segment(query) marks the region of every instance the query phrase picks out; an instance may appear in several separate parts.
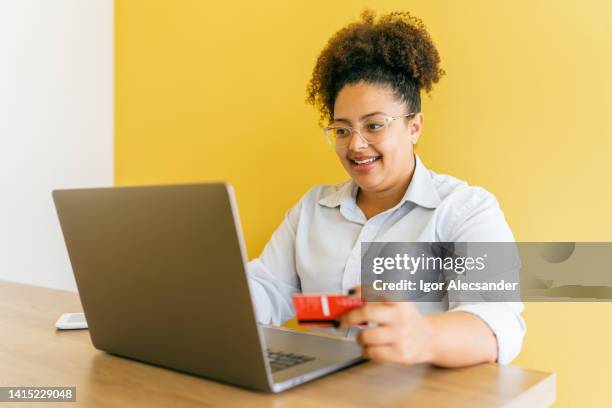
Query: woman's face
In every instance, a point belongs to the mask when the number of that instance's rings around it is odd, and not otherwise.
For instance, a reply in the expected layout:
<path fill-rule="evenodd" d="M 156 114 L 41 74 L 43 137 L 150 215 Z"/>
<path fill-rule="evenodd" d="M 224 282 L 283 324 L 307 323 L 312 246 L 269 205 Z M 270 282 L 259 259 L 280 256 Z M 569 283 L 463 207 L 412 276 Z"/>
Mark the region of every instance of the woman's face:
<path fill-rule="evenodd" d="M 354 131 L 347 146 L 336 146 L 336 153 L 347 172 L 362 190 L 368 192 L 382 192 L 401 187 L 405 188 L 414 165 L 413 146 L 420 134 L 423 121 L 423 115 L 419 113 L 415 116 L 393 120 L 386 128 L 384 139 L 377 144 L 369 144 Z M 399 102 L 388 87 L 361 82 L 344 86 L 337 95 L 334 106 L 334 116 L 332 124 L 336 126 L 346 126 L 359 130 L 367 137 L 363 129 L 369 118 L 379 118 L 383 116 L 398 116 L 410 113 L 406 104 Z"/>

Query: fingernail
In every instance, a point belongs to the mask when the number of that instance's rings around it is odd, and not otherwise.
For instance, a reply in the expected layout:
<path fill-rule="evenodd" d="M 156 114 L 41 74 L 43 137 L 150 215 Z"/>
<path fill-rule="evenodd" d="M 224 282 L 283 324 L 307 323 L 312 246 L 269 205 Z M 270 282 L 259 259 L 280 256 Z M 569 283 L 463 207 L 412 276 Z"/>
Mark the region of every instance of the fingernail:
<path fill-rule="evenodd" d="M 352 295 L 356 294 L 356 290 L 354 289 L 349 289 L 348 294 L 348 295 Z"/>

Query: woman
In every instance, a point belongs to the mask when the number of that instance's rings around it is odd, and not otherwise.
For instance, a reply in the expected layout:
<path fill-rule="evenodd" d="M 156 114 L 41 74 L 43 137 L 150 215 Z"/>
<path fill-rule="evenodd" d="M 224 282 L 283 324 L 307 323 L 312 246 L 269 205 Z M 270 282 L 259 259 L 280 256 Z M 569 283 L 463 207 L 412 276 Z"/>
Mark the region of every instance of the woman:
<path fill-rule="evenodd" d="M 371 12 L 365 12 L 360 22 L 347 26 L 332 37 L 319 57 L 308 87 L 308 101 L 320 109 L 322 119 L 330 123 L 324 130 L 351 179 L 338 185 L 320 185 L 313 188 L 289 211 L 260 256 L 249 263 L 249 272 L 259 322 L 279 324 L 293 317 L 291 295 L 295 293 L 355 293 L 360 282 L 360 243 L 364 241 L 409 242 L 513 241 L 513 237 L 495 198 L 486 191 L 449 176 L 436 174 L 426 168 L 414 151 L 425 120 L 420 110 L 420 90 L 429 91 L 445 72 L 439 68 L 439 55 L 421 21 L 407 13 L 393 13 L 376 18 Z M 407 302 L 371 302 L 342 316 L 341 327 L 354 327 L 365 321 L 374 324 L 358 332 L 356 341 L 363 347 L 363 355 L 371 360 L 409 364 L 425 362 L 441 366 L 452 367 L 488 362 L 508 363 L 519 353 L 525 331 L 521 303 L 450 303 L 446 301 L 432 305 Z"/>

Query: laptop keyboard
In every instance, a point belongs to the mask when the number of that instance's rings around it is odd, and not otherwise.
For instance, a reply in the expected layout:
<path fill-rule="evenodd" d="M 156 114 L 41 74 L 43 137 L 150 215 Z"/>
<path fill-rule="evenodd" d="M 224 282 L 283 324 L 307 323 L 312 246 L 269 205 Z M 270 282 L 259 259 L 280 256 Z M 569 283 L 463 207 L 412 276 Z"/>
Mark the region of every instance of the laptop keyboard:
<path fill-rule="evenodd" d="M 301 364 L 311 361 L 316 358 L 308 356 L 292 353 L 287 353 L 279 351 L 272 351 L 269 349 L 267 349 L 267 356 L 272 372 L 276 372 L 282 370 Z"/>

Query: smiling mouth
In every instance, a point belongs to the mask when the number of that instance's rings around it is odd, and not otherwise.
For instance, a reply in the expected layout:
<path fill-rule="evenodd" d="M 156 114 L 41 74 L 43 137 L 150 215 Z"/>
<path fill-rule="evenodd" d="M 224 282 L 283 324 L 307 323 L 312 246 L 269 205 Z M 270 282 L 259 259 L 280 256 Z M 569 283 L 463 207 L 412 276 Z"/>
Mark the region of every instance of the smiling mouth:
<path fill-rule="evenodd" d="M 373 163 L 381 159 L 381 155 L 376 157 L 372 157 L 359 160 L 353 159 L 349 159 L 351 163 L 357 166 L 365 166 Z"/>

